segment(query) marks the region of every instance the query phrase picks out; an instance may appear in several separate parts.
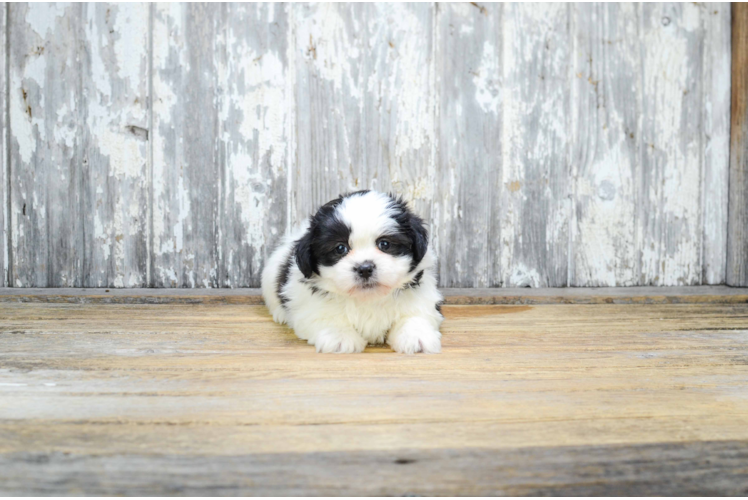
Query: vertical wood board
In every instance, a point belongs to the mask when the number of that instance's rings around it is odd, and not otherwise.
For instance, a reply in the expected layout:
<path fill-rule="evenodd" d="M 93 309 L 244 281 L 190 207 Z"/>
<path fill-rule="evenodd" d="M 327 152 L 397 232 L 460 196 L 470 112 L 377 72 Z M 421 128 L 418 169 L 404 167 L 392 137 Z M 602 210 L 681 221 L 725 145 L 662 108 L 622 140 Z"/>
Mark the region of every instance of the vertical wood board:
<path fill-rule="evenodd" d="M 714 4 L 702 4 L 702 21 L 704 25 L 704 46 L 702 78 L 704 82 L 704 87 L 702 108 L 703 132 L 703 224 L 702 278 L 701 284 L 724 284 L 726 278 L 728 201 L 729 197 L 730 126 L 731 20 L 730 3 L 716 3 Z"/>
<path fill-rule="evenodd" d="M 7 16 L 9 4 L 2 1 L 0 5 L 0 51 L 0 183 L 0 221 L 2 225 L 0 248 L 0 267 L 2 274 L 0 278 L 0 287 L 7 287 L 9 270 L 9 248 L 8 244 L 9 232 L 7 208 L 9 200 L 8 183 L 9 178 L 8 143 L 7 137 L 9 130 L 7 121 L 8 111 L 8 74 L 7 55 L 6 51 L 9 26 Z"/>
<path fill-rule="evenodd" d="M 296 91 L 297 152 L 291 192 L 295 223 L 301 223 L 317 207 L 345 192 L 363 189 L 368 185 L 361 175 L 366 168 L 363 150 L 362 122 L 363 96 L 365 82 L 362 65 L 365 50 L 363 4 L 325 4 L 294 4 Z"/>
<path fill-rule="evenodd" d="M 729 206 L 726 283 L 733 286 L 748 286 L 748 77 L 748 5 L 741 3 L 732 4 L 733 21 L 732 26 L 732 79 L 731 112 L 730 167 L 729 180 Z"/>
<path fill-rule="evenodd" d="M 153 149 L 153 233 L 151 275 L 152 287 L 219 287 L 219 245 L 218 236 L 222 213 L 220 205 L 221 170 L 219 158 L 218 35 L 221 7 L 217 4 L 174 4 L 155 4 L 153 22 L 153 66 L 152 85 L 153 115 L 152 119 Z"/>
<path fill-rule="evenodd" d="M 481 6 L 464 3 L 439 5 L 437 19 L 437 65 L 439 97 L 439 146 L 433 217 L 438 234 L 437 242 L 440 282 L 444 286 L 490 287 L 501 285 L 499 204 L 501 191 L 502 154 L 502 6 L 497 4 Z"/>
<path fill-rule="evenodd" d="M 12 237 L 13 265 L 11 279 L 13 286 L 62 287 L 83 285 L 85 233 L 82 221 L 85 139 L 82 132 L 85 119 L 82 96 L 83 78 L 87 72 L 83 39 L 83 8 L 82 4 L 44 3 L 19 4 L 10 5 L 10 95 L 8 104 L 10 109 L 10 229 Z"/>
<path fill-rule="evenodd" d="M 407 4 L 368 4 L 363 14 L 366 40 L 362 60 L 364 78 L 362 119 L 365 132 L 364 141 L 365 169 L 361 174 L 368 188 L 395 193 L 408 201 L 416 212 L 429 221 L 437 183 L 435 150 L 438 139 L 436 132 L 436 112 L 437 99 L 434 38 L 435 34 L 434 20 L 438 6 L 428 3 Z"/>
<path fill-rule="evenodd" d="M 148 113 L 148 76 L 149 8 L 147 4 L 129 3 L 115 4 L 97 3 L 84 5 L 83 54 L 88 59 L 85 65 L 88 71 L 83 77 L 82 90 L 86 98 L 79 103 L 85 112 L 82 133 L 86 145 L 83 160 L 83 218 L 85 255 L 83 273 L 83 287 L 147 287 L 148 241 L 148 177 L 147 173 L 149 128 Z"/>
<path fill-rule="evenodd" d="M 702 221 L 702 190 L 703 140 L 701 124 L 704 85 L 702 80 L 703 46 L 703 30 L 700 6 L 692 4 L 658 4 L 643 4 L 641 41 L 644 55 L 643 70 L 642 142 L 641 146 L 642 168 L 638 181 L 640 193 L 638 233 L 638 245 L 641 262 L 639 285 L 698 285 L 701 280 L 700 264 L 703 234 Z"/>
<path fill-rule="evenodd" d="M 543 287 L 566 286 L 568 281 L 569 222 L 571 211 L 569 166 L 570 85 L 570 44 L 569 19 L 570 6 L 566 4 L 505 4 L 502 21 L 503 37 L 502 69 L 503 73 L 502 140 L 502 185 L 500 223 L 502 285 L 512 287 Z"/>
<path fill-rule="evenodd" d="M 435 146 L 433 50 L 432 44 L 434 6 L 429 4 L 404 4 L 382 5 L 367 4 L 345 5 L 294 5 L 296 84 L 297 162 L 292 182 L 294 223 L 302 222 L 316 208 L 342 193 L 363 189 L 374 189 L 399 194 L 412 203 L 415 211 L 429 219 L 435 180 L 434 150 Z"/>
<path fill-rule="evenodd" d="M 288 223 L 287 183 L 294 152 L 292 140 L 293 112 L 293 78 L 289 66 L 290 34 L 288 7 L 281 4 L 225 4 L 222 8 L 219 36 L 218 75 L 220 143 L 219 160 L 222 165 L 219 246 L 221 269 L 220 285 L 228 287 L 259 287 L 260 274 L 265 261 L 285 233 Z"/>
<path fill-rule="evenodd" d="M 570 252 L 570 286 L 629 286 L 638 284 L 636 241 L 637 207 L 636 175 L 640 168 L 639 156 L 640 132 L 638 125 L 641 108 L 641 59 L 638 40 L 640 9 L 636 4 L 587 4 L 572 5 L 574 46 L 572 84 L 572 151 L 573 213 Z"/>

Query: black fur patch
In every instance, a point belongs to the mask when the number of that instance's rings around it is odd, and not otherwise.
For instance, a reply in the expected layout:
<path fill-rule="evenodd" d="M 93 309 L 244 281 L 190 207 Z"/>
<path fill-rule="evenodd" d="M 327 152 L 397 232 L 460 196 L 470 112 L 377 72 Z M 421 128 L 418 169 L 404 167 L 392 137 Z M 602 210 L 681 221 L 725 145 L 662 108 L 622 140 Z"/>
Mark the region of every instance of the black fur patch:
<path fill-rule="evenodd" d="M 414 276 L 413 280 L 404 286 L 405 289 L 412 288 L 417 288 L 420 286 L 420 282 L 423 276 L 424 272 L 422 269 L 421 271 Z"/>
<path fill-rule="evenodd" d="M 282 306 L 285 305 L 289 300 L 281 293 L 283 288 L 288 281 L 291 267 L 293 260 L 293 252 L 287 257 L 286 261 L 280 269 L 277 281 L 277 294 Z"/>
<path fill-rule="evenodd" d="M 322 206 L 310 220 L 309 228 L 303 237 L 296 242 L 295 252 L 297 265 L 307 279 L 314 274 L 318 274 L 320 265 L 329 267 L 334 265 L 345 256 L 335 253 L 335 248 L 342 243 L 347 245 L 352 228 L 336 217 L 336 208 L 347 198 L 358 195 L 364 195 L 370 191 L 365 190 L 342 195 Z M 414 270 L 424 257 L 428 248 L 428 233 L 421 218 L 411 212 L 403 199 L 389 194 L 390 202 L 388 206 L 397 225 L 397 231 L 381 236 L 377 241 L 386 240 L 391 245 L 384 251 L 391 255 L 400 256 L 409 255 L 411 259 L 410 272 Z"/>
<path fill-rule="evenodd" d="M 311 281 L 306 279 L 302 279 L 301 282 L 310 289 L 312 295 L 319 294 L 324 297 L 328 295 L 328 292 L 323 290 L 312 284 L 311 285 Z"/>
<path fill-rule="evenodd" d="M 435 308 L 439 314 L 443 316 L 442 312 L 441 307 L 443 303 L 444 302 L 438 302 L 435 304 Z"/>
<path fill-rule="evenodd" d="M 423 220 L 418 216 L 411 212 L 406 203 L 401 197 L 396 197 L 390 193 L 391 202 L 389 208 L 393 210 L 392 218 L 397 222 L 399 229 L 397 234 L 384 236 L 379 239 L 385 239 L 393 243 L 393 238 L 395 238 L 394 244 L 388 252 L 395 255 L 405 255 L 410 254 L 412 258 L 410 269 L 411 273 L 417 267 L 425 255 L 428 248 L 428 232 L 425 227 Z"/>
<path fill-rule="evenodd" d="M 332 266 L 345 256 L 334 253 L 335 247 L 342 243 L 347 245 L 351 230 L 347 225 L 336 217 L 335 211 L 345 198 L 368 193 L 368 191 L 360 191 L 352 193 L 344 194 L 320 207 L 316 214 L 310 218 L 309 228 L 303 237 L 296 242 L 296 260 L 299 267 L 306 278 L 319 273 L 319 265 Z"/>

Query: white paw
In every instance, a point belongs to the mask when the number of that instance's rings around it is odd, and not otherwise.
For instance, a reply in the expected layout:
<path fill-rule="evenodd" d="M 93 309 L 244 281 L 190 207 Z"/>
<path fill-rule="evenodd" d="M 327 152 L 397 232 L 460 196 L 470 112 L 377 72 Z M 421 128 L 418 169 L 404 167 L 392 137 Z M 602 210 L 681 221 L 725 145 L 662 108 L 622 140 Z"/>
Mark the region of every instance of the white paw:
<path fill-rule="evenodd" d="M 401 324 L 396 326 L 390 333 L 388 337 L 388 343 L 394 351 L 405 354 L 412 354 L 420 352 L 425 353 L 441 353 L 441 335 L 439 331 L 432 326 L 430 322 L 422 318 L 409 318 Z"/>
<path fill-rule="evenodd" d="M 314 343 L 317 353 L 361 353 L 366 347 L 368 342 L 355 331 L 342 331 L 331 329 L 326 329 L 319 332 L 312 341 L 310 338 L 309 344 Z"/>

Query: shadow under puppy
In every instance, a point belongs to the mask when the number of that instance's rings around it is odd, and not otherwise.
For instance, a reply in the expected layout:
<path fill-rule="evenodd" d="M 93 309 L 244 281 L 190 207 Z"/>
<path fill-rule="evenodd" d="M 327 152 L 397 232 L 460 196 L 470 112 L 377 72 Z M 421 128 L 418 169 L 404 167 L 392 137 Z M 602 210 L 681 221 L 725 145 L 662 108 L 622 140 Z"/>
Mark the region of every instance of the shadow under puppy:
<path fill-rule="evenodd" d="M 388 343 L 394 351 L 410 354 L 418 352 L 437 353 L 442 349 L 439 327 L 443 319 L 439 308 L 443 298 L 437 288 L 434 272 L 435 257 L 428 246 L 428 233 L 421 219 L 412 213 L 402 199 L 372 191 L 360 191 L 344 195 L 323 205 L 298 233 L 290 236 L 272 254 L 262 274 L 262 291 L 265 302 L 276 322 L 289 324 L 300 338 L 315 346 L 319 353 L 351 353 L 363 351 L 368 344 Z"/>

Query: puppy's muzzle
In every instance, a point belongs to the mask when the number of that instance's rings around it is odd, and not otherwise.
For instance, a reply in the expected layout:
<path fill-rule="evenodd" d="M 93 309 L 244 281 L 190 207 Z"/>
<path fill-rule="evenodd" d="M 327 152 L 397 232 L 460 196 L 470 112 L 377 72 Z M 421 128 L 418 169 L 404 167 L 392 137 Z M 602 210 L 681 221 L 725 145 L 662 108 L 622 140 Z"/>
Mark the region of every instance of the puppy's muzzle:
<path fill-rule="evenodd" d="M 365 261 L 360 264 L 354 268 L 355 273 L 356 272 L 358 276 L 364 280 L 370 279 L 373 274 L 376 267 L 372 261 Z"/>

